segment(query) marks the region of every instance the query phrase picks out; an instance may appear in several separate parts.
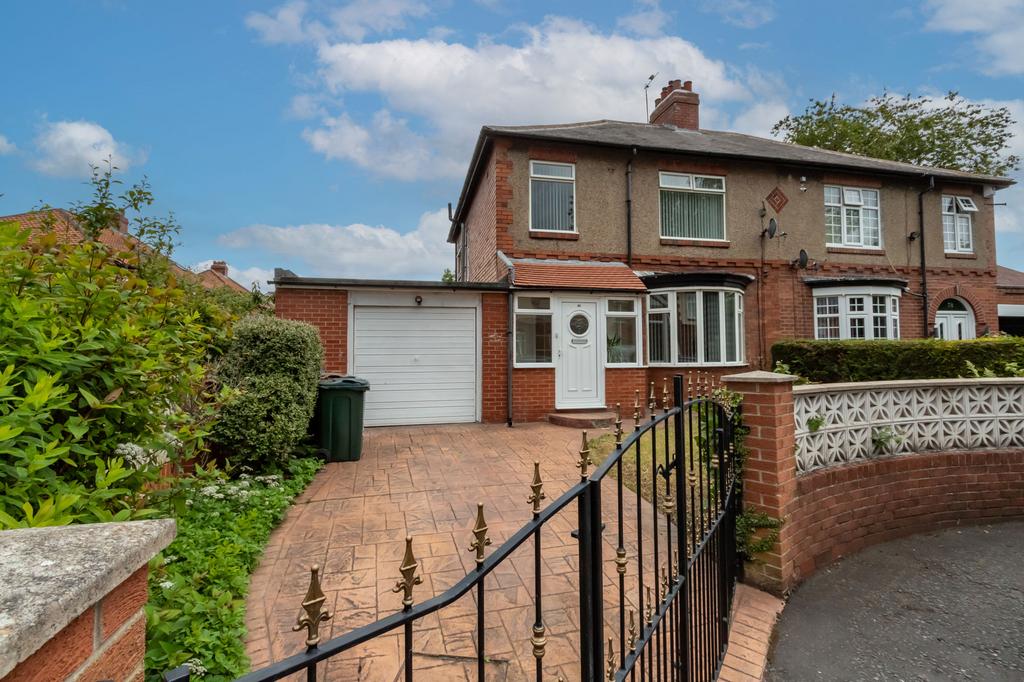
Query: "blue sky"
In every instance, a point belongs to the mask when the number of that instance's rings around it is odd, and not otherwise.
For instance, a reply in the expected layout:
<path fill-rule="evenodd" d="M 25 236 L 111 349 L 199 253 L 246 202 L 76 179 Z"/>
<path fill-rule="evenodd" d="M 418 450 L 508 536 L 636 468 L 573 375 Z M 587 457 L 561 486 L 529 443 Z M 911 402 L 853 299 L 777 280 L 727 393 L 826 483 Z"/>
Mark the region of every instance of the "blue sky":
<path fill-rule="evenodd" d="M 147 174 L 159 198 L 159 212 L 173 210 L 184 227 L 176 259 L 188 266 L 223 257 L 239 280 L 264 279 L 276 265 L 309 275 L 434 278 L 453 260 L 445 241 L 447 201 L 455 201 L 479 125 L 565 122 L 599 118 L 644 119 L 642 82 L 657 71 L 656 87 L 671 78 L 691 79 L 702 96 L 702 125 L 764 135 L 781 116 L 802 110 L 808 99 L 836 94 L 854 103 L 885 90 L 933 95 L 956 89 L 969 99 L 1007 105 L 1024 122 L 1024 0 L 927 0 L 824 4 L 775 0 L 720 0 L 715 3 L 646 1 L 624 3 L 388 0 L 260 2 L 53 1 L 4 5 L 5 37 L 0 43 L 0 83 L 5 94 L 0 119 L 0 214 L 20 213 L 42 202 L 61 206 L 85 197 L 88 163 L 112 154 L 129 182 Z M 1024 269 L 1024 189 L 1001 192 L 997 224 L 1000 262 Z M 1024 153 L 1024 124 L 1018 124 L 1015 151 Z"/>

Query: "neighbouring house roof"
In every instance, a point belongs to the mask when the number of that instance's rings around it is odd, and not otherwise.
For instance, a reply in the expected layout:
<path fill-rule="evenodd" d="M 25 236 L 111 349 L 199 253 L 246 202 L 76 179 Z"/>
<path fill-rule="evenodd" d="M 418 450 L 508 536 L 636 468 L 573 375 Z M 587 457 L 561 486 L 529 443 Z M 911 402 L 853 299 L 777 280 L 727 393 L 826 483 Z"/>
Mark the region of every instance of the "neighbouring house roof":
<path fill-rule="evenodd" d="M 625 264 L 578 261 L 546 261 L 535 259 L 512 259 L 510 270 L 510 282 L 513 288 L 532 288 L 550 290 L 573 290 L 642 292 L 648 290 L 642 280 Z"/>
<path fill-rule="evenodd" d="M 978 183 L 1004 187 L 1014 184 L 1014 180 L 1006 177 L 986 175 L 880 159 L 795 144 L 733 132 L 684 129 L 666 125 L 607 120 L 552 125 L 518 126 L 485 126 L 481 129 L 456 210 L 448 239 L 452 241 L 477 175 L 479 164 L 490 139 L 494 137 L 512 137 L 597 146 L 634 149 L 721 158 L 771 162 L 864 173 L 919 177 L 930 176 L 943 180 Z"/>
<path fill-rule="evenodd" d="M 274 279 L 270 282 L 277 287 L 357 289 L 361 288 L 376 289 L 432 289 L 470 291 L 474 290 L 493 291 L 505 291 L 509 288 L 507 282 L 455 282 L 404 280 L 341 278 L 307 277 L 300 276 L 287 269 L 275 268 Z"/>
<path fill-rule="evenodd" d="M 999 265 L 997 268 L 997 286 L 1009 288 L 1024 288 L 1024 272 L 1023 272 Z"/>
<path fill-rule="evenodd" d="M 214 289 L 222 287 L 228 288 L 243 293 L 250 293 L 248 289 L 238 282 L 211 267 L 205 270 L 196 273 L 200 284 L 207 289 Z"/>

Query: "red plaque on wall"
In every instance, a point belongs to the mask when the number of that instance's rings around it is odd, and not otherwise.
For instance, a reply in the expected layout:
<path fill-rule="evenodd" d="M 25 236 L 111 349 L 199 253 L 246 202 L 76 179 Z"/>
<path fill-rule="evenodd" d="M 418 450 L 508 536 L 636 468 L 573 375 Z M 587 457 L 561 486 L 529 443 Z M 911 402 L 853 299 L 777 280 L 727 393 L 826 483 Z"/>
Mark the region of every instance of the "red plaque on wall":
<path fill-rule="evenodd" d="M 778 186 L 767 195 L 766 200 L 770 206 L 774 209 L 776 213 L 781 212 L 784 207 L 788 202 L 788 199 Z"/>

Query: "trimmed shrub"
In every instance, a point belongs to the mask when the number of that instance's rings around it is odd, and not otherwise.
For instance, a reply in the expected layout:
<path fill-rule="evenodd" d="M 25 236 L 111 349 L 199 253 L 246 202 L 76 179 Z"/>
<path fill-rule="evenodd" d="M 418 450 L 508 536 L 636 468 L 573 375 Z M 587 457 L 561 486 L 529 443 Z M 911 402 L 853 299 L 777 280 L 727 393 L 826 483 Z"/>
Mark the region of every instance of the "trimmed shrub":
<path fill-rule="evenodd" d="M 772 348 L 773 364 L 780 363 L 788 367 L 790 372 L 812 381 L 825 383 L 946 378 L 973 376 L 969 363 L 978 369 L 991 370 L 995 376 L 1014 376 L 1013 365 L 1024 365 L 1024 337 L 986 337 L 962 341 L 946 341 L 938 339 L 830 341 L 800 340 L 778 342 Z"/>
<path fill-rule="evenodd" d="M 218 453 L 237 465 L 245 464 L 259 470 L 277 467 L 293 454 L 306 434 L 315 404 L 323 354 L 317 330 L 309 324 L 260 315 L 242 318 L 234 327 L 232 341 L 221 362 L 218 374 L 223 383 L 237 391 L 221 410 L 220 419 L 213 427 L 211 438 L 218 448 Z"/>

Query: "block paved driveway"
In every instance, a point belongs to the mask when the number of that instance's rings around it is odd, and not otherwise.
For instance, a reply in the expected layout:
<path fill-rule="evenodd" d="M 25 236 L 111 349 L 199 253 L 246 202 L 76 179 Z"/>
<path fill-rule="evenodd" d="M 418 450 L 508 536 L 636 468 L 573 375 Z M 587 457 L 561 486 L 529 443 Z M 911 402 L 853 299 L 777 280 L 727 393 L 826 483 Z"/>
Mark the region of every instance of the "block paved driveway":
<path fill-rule="evenodd" d="M 254 669 L 303 650 L 304 634 L 291 631 L 308 583 L 310 565 L 319 563 L 328 605 L 335 617 L 321 629 L 327 639 L 401 610 L 401 596 L 393 593 L 407 534 L 412 535 L 423 581 L 413 592 L 417 603 L 444 591 L 474 569 L 474 555 L 468 549 L 478 501 L 483 502 L 493 550 L 530 519 L 529 495 L 533 461 L 540 461 L 548 504 L 580 478 L 576 464 L 581 432 L 540 422 L 514 426 L 477 424 L 367 429 L 362 461 L 327 464 L 274 533 L 253 579 L 247 605 L 248 649 Z M 535 667 L 530 639 L 533 622 L 533 543 L 529 540 L 487 578 L 486 654 L 488 680 L 525 680 Z M 571 504 L 544 528 L 542 569 L 544 616 L 548 641 L 544 663 L 551 680 L 560 674 L 568 681 L 578 679 L 577 625 L 578 621 L 577 542 L 569 534 L 576 526 L 576 504 Z M 414 669 L 418 680 L 475 680 L 475 590 L 453 604 L 417 622 L 414 638 Z M 402 671 L 400 629 L 330 660 L 319 672 L 332 680 L 395 681 Z M 614 479 L 605 481 L 606 637 L 617 633 L 617 578 L 613 566 L 615 533 Z M 625 492 L 626 537 L 635 537 L 636 507 L 632 493 Z M 643 504 L 645 532 L 651 528 L 650 506 Z M 631 563 L 627 583 L 636 591 L 635 564 Z M 629 558 L 637 556 L 633 546 L 628 546 Z"/>

